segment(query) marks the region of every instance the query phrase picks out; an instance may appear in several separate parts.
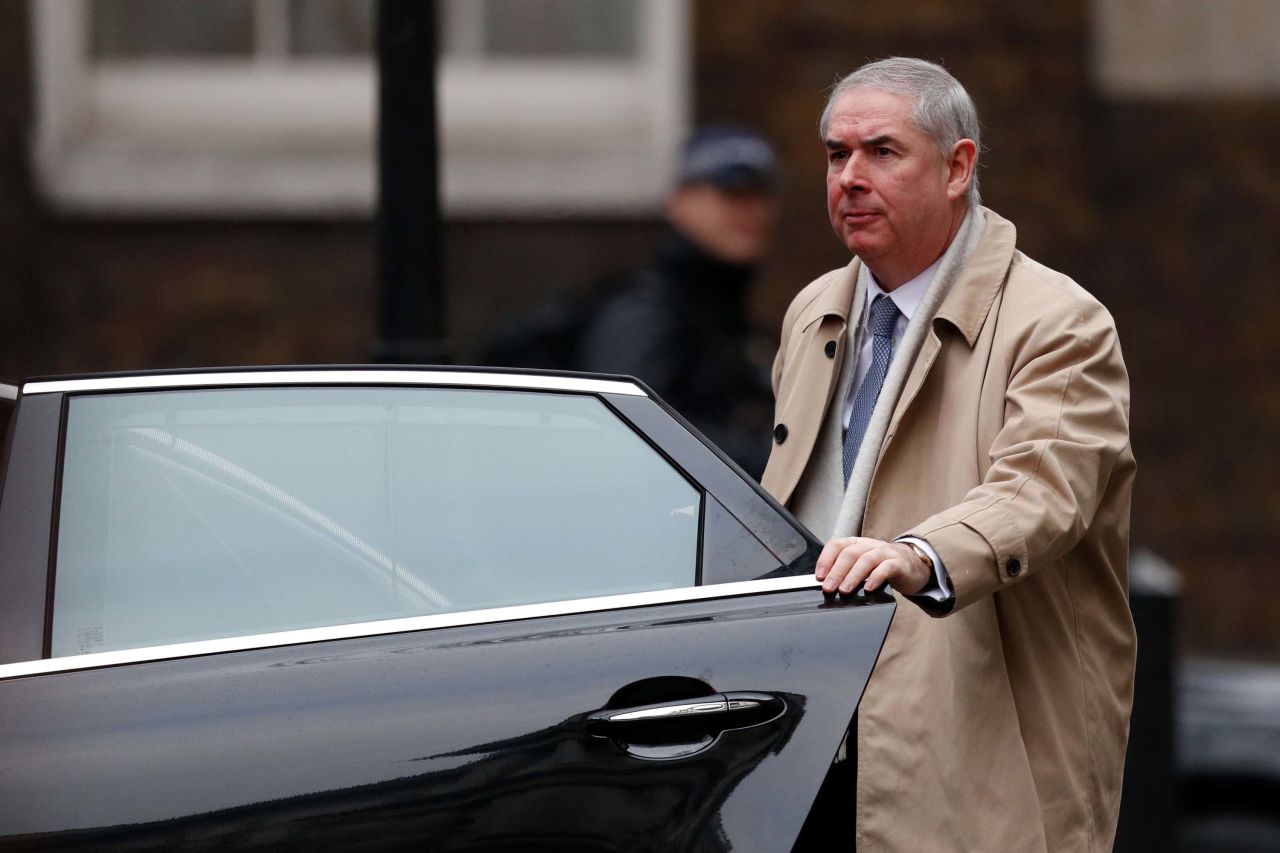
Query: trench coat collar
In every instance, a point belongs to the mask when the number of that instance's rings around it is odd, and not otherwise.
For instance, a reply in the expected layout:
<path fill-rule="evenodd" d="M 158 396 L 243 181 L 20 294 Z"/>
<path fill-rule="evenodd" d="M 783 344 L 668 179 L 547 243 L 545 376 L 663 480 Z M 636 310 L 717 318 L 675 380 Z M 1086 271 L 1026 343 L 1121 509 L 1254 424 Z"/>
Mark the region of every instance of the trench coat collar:
<path fill-rule="evenodd" d="M 989 312 L 1004 282 L 1015 251 L 1016 241 L 1016 229 L 1014 224 L 983 206 L 980 211 L 985 217 L 985 229 L 956 280 L 934 315 L 934 319 L 948 322 L 960 332 L 970 347 L 974 345 Z"/>
<path fill-rule="evenodd" d="M 1016 245 L 1016 226 L 989 209 L 981 206 L 980 211 L 985 217 L 985 229 L 959 276 L 935 314 L 935 320 L 943 320 L 954 326 L 972 347 L 1006 276 Z M 847 325 L 862 261 L 855 257 L 833 277 L 831 285 L 820 291 L 800 317 L 799 328 L 803 329 L 816 320 L 828 316 L 835 316 Z"/>
<path fill-rule="evenodd" d="M 799 319 L 798 328 L 804 329 L 816 320 L 829 316 L 838 317 L 842 323 L 847 324 L 855 292 L 855 287 L 861 264 L 860 260 L 855 256 L 845 268 L 836 271 L 829 286 L 822 289 L 804 310 Z"/>

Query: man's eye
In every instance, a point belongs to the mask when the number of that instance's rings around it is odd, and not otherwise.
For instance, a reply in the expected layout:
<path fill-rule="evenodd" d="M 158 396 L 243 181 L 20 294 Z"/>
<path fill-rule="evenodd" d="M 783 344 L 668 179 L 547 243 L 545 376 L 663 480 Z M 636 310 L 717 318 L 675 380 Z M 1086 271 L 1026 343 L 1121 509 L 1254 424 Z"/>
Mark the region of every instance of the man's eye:
<path fill-rule="evenodd" d="M 833 151 L 829 153 L 829 161 L 834 162 L 844 159 L 847 155 L 847 153 L 842 151 Z"/>
<path fill-rule="evenodd" d="M 892 152 L 890 148 L 882 146 L 874 148 L 874 153 L 879 157 L 887 157 L 891 156 Z"/>

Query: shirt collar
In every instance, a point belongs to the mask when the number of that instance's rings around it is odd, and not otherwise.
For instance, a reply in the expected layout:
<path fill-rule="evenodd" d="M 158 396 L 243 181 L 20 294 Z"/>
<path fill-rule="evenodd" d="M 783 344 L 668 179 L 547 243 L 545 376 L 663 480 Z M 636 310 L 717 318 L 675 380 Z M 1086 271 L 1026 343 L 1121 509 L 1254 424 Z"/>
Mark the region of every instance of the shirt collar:
<path fill-rule="evenodd" d="M 895 289 L 892 293 L 888 294 L 905 319 L 909 322 L 923 299 L 941 263 L 941 257 L 912 279 Z M 872 304 L 877 296 L 887 293 L 880 286 L 867 266 L 863 263 L 862 270 L 866 276 L 867 296 L 863 313 L 863 324 L 867 322 Z"/>

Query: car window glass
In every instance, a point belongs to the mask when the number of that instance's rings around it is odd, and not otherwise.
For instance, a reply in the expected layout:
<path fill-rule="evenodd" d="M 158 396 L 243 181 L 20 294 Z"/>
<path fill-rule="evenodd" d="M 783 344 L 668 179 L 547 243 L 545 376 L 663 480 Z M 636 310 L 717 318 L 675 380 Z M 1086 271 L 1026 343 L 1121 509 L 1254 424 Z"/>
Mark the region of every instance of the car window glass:
<path fill-rule="evenodd" d="M 56 555 L 52 650 L 55 656 L 371 620 L 687 586 L 696 579 L 701 494 L 599 400 L 583 395 L 424 388 L 289 389 L 174 391 L 77 397 L 69 401 Z"/>
<path fill-rule="evenodd" d="M 788 573 L 811 573 L 811 568 L 805 567 L 793 572 L 785 566 L 713 496 L 707 495 L 705 501 L 702 549 L 702 583 L 709 584 L 748 580 Z"/>

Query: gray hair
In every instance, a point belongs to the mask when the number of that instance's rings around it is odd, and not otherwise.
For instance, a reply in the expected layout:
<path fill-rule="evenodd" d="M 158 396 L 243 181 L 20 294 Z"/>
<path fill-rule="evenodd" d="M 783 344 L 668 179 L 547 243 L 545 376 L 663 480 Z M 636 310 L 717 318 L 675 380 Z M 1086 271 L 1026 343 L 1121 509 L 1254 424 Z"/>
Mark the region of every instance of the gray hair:
<path fill-rule="evenodd" d="M 914 104 L 912 119 L 915 125 L 932 139 L 942 156 L 946 158 L 955 142 L 969 138 L 981 152 L 980 125 L 975 105 L 964 87 L 943 66 L 920 59 L 904 57 L 893 57 L 869 63 L 839 80 L 832 89 L 819 122 L 820 134 L 825 141 L 834 102 L 847 91 L 860 88 L 876 88 L 909 98 Z M 972 207 L 980 203 L 977 162 L 966 195 Z"/>

